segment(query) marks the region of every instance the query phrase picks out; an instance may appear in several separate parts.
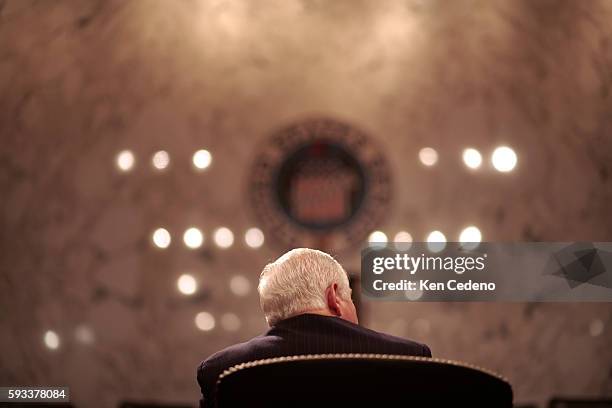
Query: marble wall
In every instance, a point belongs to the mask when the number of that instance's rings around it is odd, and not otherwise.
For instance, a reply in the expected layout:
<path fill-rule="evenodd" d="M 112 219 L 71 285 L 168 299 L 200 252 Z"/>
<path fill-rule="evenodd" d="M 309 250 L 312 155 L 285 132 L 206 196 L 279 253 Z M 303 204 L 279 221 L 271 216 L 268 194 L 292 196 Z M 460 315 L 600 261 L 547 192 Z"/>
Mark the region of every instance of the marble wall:
<path fill-rule="evenodd" d="M 304 117 L 323 115 L 346 121 L 365 130 L 381 145 L 393 171 L 395 196 L 382 230 L 391 234 L 406 228 L 417 240 L 435 228 L 454 238 L 464 225 L 475 223 L 489 241 L 537 241 L 612 240 L 612 1 L 358 0 L 269 0 L 258 2 L 242 0 L 64 0 L 0 0 L 0 349 L 0 385 L 68 385 L 77 407 L 112 407 L 125 399 L 194 403 L 198 397 L 194 371 L 199 361 L 222 347 L 249 338 L 265 329 L 255 289 L 260 268 L 280 252 L 269 244 L 255 251 L 243 245 L 242 233 L 256 224 L 248 199 L 246 181 L 255 151 L 275 129 Z M 435 356 L 462 360 L 497 370 L 512 381 L 517 401 L 543 403 L 553 395 L 612 396 L 612 307 L 608 304 L 447 304 L 363 302 L 364 325 L 429 343 Z M 478 172 L 468 172 L 459 159 L 463 147 L 474 146 L 487 155 L 499 144 L 509 144 L 519 153 L 516 171 L 503 175 L 486 166 Z M 189 251 L 181 243 L 182 231 L 194 224 L 206 233 L 203 249 Z M 176 278 L 187 270 L 199 279 L 200 291 L 190 298 L 177 293 Z M 225 251 L 212 244 L 212 230 L 225 225 L 235 232 L 236 243 Z M 195 172 L 190 163 L 192 152 L 203 147 L 213 154 L 213 164 L 206 172 Z M 425 169 L 416 157 L 422 146 L 434 146 L 440 154 L 439 165 Z M 163 225 L 174 237 L 168 250 L 151 246 L 151 232 Z M 133 170 L 122 174 L 115 165 L 116 154 L 123 149 L 133 150 L 136 160 Z M 153 171 L 149 159 L 156 150 L 167 150 L 172 160 L 166 172 Z M 214 330 L 199 331 L 193 317 L 203 309 L 218 319 Z M 359 269 L 357 250 L 338 256 L 350 271 Z M 51 351 L 42 340 L 49 329 L 58 335 L 60 346 Z"/>

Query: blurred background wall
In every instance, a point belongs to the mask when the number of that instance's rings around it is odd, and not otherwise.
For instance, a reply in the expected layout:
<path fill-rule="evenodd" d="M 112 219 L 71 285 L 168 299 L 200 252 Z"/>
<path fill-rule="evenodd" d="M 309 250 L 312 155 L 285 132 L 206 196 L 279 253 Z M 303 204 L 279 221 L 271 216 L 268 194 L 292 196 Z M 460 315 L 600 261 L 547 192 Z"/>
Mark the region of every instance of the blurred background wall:
<path fill-rule="evenodd" d="M 486 241 L 608 241 L 612 239 L 612 1 L 460 1 L 318 1 L 314 0 L 56 1 L 1 0 L 0 9 L 0 207 L 0 385 L 68 385 L 77 407 L 111 407 L 126 399 L 195 404 L 199 394 L 195 379 L 196 364 L 215 351 L 263 332 L 265 326 L 255 290 L 261 267 L 284 252 L 266 234 L 263 246 L 251 249 L 243 239 L 247 229 L 259 226 L 247 194 L 251 165 L 258 151 L 279 128 L 308 117 L 327 116 L 361 128 L 381 148 L 392 173 L 393 196 L 379 229 L 391 237 L 403 229 L 417 242 L 436 229 L 454 241 L 465 225 L 477 225 Z M 517 401 L 542 403 L 553 395 L 612 396 L 612 307 L 608 304 L 463 304 L 363 302 L 362 321 L 365 326 L 429 343 L 434 356 L 461 360 L 494 369 L 511 379 Z M 499 145 L 512 146 L 519 159 L 510 173 L 496 172 L 489 163 L 490 153 Z M 461 151 L 468 146 L 482 151 L 483 167 L 473 172 L 462 163 Z M 192 250 L 183 245 L 183 231 L 193 226 L 204 232 L 202 247 Z M 359 247 L 335 255 L 353 273 L 359 272 Z M 194 278 L 198 288 L 190 297 L 177 290 L 177 279 L 185 273 Z M 191 156 L 202 148 L 212 155 L 211 165 L 197 172 Z M 166 228 L 172 240 L 166 250 L 155 246 L 151 236 L 157 228 Z M 226 226 L 235 238 L 227 249 L 215 244 L 214 231 Z M 438 151 L 436 166 L 423 166 L 417 154 L 425 146 Z M 190 292 L 194 282 L 185 277 L 181 289 Z M 157 151 L 168 153 L 157 157 L 158 170 L 150 162 Z M 229 233 L 216 237 L 227 244 Z"/>

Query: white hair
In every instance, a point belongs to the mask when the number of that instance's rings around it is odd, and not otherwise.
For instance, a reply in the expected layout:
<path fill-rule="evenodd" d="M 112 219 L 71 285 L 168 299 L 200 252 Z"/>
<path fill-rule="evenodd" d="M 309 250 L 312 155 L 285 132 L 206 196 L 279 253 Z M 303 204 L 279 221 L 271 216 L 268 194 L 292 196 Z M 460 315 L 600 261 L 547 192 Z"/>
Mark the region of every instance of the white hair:
<path fill-rule="evenodd" d="M 275 261 L 266 265 L 261 274 L 258 288 L 261 306 L 268 324 L 272 326 L 281 320 L 312 310 L 318 310 L 327 308 L 327 304 L 325 292 L 330 285 L 337 284 L 340 297 L 344 299 L 349 299 L 351 294 L 347 273 L 333 257 L 322 251 L 306 248 L 298 248 L 287 252 Z"/>

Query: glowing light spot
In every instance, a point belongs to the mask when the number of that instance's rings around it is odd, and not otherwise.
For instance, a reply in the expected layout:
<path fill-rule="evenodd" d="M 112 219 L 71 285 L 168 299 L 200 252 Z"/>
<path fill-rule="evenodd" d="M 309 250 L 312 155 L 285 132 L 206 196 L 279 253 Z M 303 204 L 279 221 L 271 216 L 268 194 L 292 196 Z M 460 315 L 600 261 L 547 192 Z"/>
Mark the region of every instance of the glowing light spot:
<path fill-rule="evenodd" d="M 482 157 L 479 151 L 473 148 L 468 148 L 463 151 L 463 160 L 466 166 L 471 169 L 476 169 L 480 167 L 482 163 Z"/>
<path fill-rule="evenodd" d="M 435 230 L 428 235 L 426 240 L 428 249 L 432 252 L 439 252 L 443 250 L 446 246 L 446 237 L 442 232 Z"/>
<path fill-rule="evenodd" d="M 191 227 L 186 230 L 183 235 L 183 239 L 184 243 L 188 248 L 192 249 L 196 249 L 202 246 L 204 240 L 204 236 L 200 229 L 195 227 Z"/>
<path fill-rule="evenodd" d="M 214 231 L 214 240 L 217 246 L 224 249 L 228 248 L 232 246 L 234 241 L 234 236 L 231 230 L 225 227 L 221 227 Z"/>
<path fill-rule="evenodd" d="M 198 329 L 204 331 L 209 331 L 215 328 L 215 319 L 213 315 L 207 312 L 203 311 L 196 315 L 195 320 L 195 324 Z"/>
<path fill-rule="evenodd" d="M 81 343 L 86 344 L 92 344 L 95 340 L 94 331 L 88 326 L 83 324 L 76 327 L 74 335 L 76 340 Z"/>
<path fill-rule="evenodd" d="M 226 330 L 232 332 L 239 330 L 241 326 L 241 321 L 239 317 L 235 314 L 231 313 L 226 313 L 222 315 L 221 320 L 221 326 Z"/>
<path fill-rule="evenodd" d="M 130 171 L 133 167 L 135 163 L 135 158 L 133 153 L 129 150 L 123 150 L 117 154 L 116 159 L 116 164 L 120 171 L 126 172 Z"/>
<path fill-rule="evenodd" d="M 241 275 L 237 275 L 232 277 L 229 284 L 230 285 L 230 289 L 235 295 L 240 296 L 246 296 L 250 292 L 251 286 L 249 280 L 245 277 Z"/>
<path fill-rule="evenodd" d="M 153 167 L 159 170 L 163 170 L 167 168 L 170 163 L 170 159 L 169 154 L 165 151 L 162 150 L 157 152 L 153 155 L 152 160 Z"/>
<path fill-rule="evenodd" d="M 193 164 L 197 170 L 201 171 L 205 170 L 211 166 L 212 162 L 212 154 L 207 150 L 203 149 L 195 152 L 192 159 L 193 160 Z"/>
<path fill-rule="evenodd" d="M 419 152 L 419 158 L 422 164 L 426 166 L 432 166 L 436 164 L 438 160 L 438 154 L 436 150 L 432 148 L 428 147 L 424 147 L 426 148 L 422 148 Z"/>
<path fill-rule="evenodd" d="M 255 249 L 261 247 L 264 243 L 264 234 L 260 229 L 256 228 L 251 228 L 246 231 L 244 239 L 246 244 L 250 247 Z"/>
<path fill-rule="evenodd" d="M 171 241 L 171 237 L 169 231 L 164 228 L 159 228 L 154 231 L 154 232 L 152 236 L 152 240 L 155 246 L 159 248 L 164 249 L 166 248 L 170 245 Z"/>
<path fill-rule="evenodd" d="M 513 149 L 506 146 L 500 146 L 494 150 L 491 160 L 493 165 L 495 169 L 501 172 L 508 172 L 512 171 L 515 167 L 517 163 L 517 156 Z"/>
<path fill-rule="evenodd" d="M 421 298 L 423 294 L 423 290 L 417 289 L 413 290 L 409 290 L 405 291 L 404 296 L 405 294 L 406 299 L 413 301 L 415 301 Z"/>
<path fill-rule="evenodd" d="M 413 239 L 410 233 L 409 233 L 405 231 L 400 231 L 395 235 L 394 240 L 394 245 L 397 250 L 402 251 L 406 251 L 410 249 L 412 245 Z"/>
<path fill-rule="evenodd" d="M 468 249 L 472 249 L 477 248 L 482 239 L 481 231 L 477 227 L 473 226 L 469 226 L 462 230 L 459 237 L 459 242 L 463 243 L 463 247 Z"/>
<path fill-rule="evenodd" d="M 53 330 L 49 330 L 45 332 L 44 337 L 44 343 L 46 347 L 52 350 L 55 350 L 59 348 L 60 344 L 60 339 L 56 332 L 52 331 Z"/>
<path fill-rule="evenodd" d="M 374 231 L 369 235 L 368 240 L 371 243 L 387 243 L 388 239 L 385 233 L 381 231 Z"/>
<path fill-rule="evenodd" d="M 177 283 L 177 287 L 180 292 L 185 295 L 191 295 L 195 293 L 197 289 L 197 281 L 192 275 L 188 274 L 183 274 L 178 278 Z"/>

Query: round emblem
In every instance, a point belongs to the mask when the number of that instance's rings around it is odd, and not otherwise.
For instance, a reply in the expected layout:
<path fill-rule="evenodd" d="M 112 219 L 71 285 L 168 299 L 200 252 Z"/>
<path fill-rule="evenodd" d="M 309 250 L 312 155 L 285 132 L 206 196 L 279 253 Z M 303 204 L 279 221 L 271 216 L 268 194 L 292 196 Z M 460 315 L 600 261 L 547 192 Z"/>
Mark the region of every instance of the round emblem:
<path fill-rule="evenodd" d="M 250 178 L 250 194 L 256 214 L 268 235 L 284 247 L 313 247 L 333 251 L 339 251 L 363 242 L 369 233 L 380 224 L 391 198 L 391 184 L 389 168 L 383 155 L 365 134 L 346 124 L 327 119 L 305 121 L 285 128 L 274 134 L 269 142 L 257 154 Z"/>

